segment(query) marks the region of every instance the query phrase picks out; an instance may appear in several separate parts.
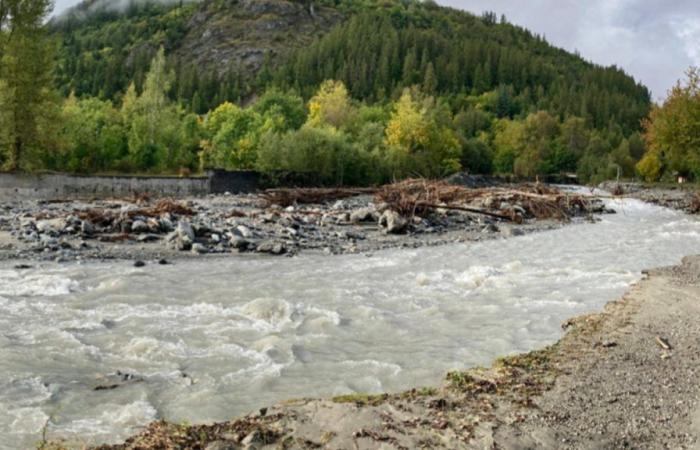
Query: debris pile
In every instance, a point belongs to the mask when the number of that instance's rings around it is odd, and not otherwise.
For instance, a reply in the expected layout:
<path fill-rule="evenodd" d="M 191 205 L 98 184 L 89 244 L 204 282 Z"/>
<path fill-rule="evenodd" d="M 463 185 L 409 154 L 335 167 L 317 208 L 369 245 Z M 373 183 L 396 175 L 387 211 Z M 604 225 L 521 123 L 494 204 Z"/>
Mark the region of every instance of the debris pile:
<path fill-rule="evenodd" d="M 270 189 L 265 191 L 262 195 L 269 205 L 278 205 L 284 207 L 300 204 L 318 204 L 368 194 L 372 194 L 377 190 L 373 188 L 284 188 L 282 189 Z"/>
<path fill-rule="evenodd" d="M 481 214 L 519 223 L 527 219 L 547 219 L 568 220 L 572 217 L 604 210 L 602 203 L 594 198 L 567 192 L 548 186 L 537 184 L 527 184 L 511 186 L 473 189 L 455 185 L 442 181 L 432 181 L 420 179 L 412 179 L 385 186 L 375 194 L 376 201 L 405 216 L 417 216 L 424 217 L 438 210 L 460 210 L 476 214 Z"/>

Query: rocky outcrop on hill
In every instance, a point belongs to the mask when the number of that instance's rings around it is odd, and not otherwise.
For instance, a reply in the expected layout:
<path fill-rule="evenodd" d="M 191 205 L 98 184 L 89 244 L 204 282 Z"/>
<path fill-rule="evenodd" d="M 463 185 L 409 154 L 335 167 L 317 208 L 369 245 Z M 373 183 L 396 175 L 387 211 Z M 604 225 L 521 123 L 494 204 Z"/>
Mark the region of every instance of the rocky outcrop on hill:
<path fill-rule="evenodd" d="M 278 56 L 286 54 L 291 50 L 307 44 L 316 37 L 328 31 L 344 18 L 336 11 L 321 7 L 309 8 L 301 3 L 282 0 L 208 0 L 203 2 L 188 23 L 188 31 L 180 47 L 175 53 L 185 64 L 193 64 L 197 67 L 215 68 L 221 76 L 234 68 L 247 76 L 258 72 L 267 59 L 272 60 Z"/>

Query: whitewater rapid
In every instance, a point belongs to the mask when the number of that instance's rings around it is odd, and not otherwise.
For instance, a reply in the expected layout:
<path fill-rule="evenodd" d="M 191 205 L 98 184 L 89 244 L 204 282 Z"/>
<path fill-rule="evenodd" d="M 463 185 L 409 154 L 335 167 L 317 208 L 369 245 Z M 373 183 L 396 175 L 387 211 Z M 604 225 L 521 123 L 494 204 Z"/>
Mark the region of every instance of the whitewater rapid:
<path fill-rule="evenodd" d="M 447 371 L 488 364 L 496 357 L 541 347 L 560 339 L 563 319 L 597 310 L 620 295 L 641 276 L 641 269 L 677 263 L 685 255 L 700 253 L 700 223 L 693 217 L 633 200 L 611 201 L 618 214 L 603 216 L 598 224 L 582 223 L 532 235 L 469 244 L 340 256 L 304 255 L 291 258 L 238 257 L 177 262 L 169 266 L 132 267 L 129 262 L 70 264 L 42 264 L 28 270 L 15 270 L 13 262 L 0 263 L 0 449 L 34 448 L 45 427 L 49 437 L 79 438 L 81 443 L 117 442 L 155 419 L 195 423 L 225 420 L 286 398 L 397 391 L 420 385 L 439 385 Z M 121 376 L 116 373 L 133 375 L 134 380 L 113 389 L 93 390 Z"/>

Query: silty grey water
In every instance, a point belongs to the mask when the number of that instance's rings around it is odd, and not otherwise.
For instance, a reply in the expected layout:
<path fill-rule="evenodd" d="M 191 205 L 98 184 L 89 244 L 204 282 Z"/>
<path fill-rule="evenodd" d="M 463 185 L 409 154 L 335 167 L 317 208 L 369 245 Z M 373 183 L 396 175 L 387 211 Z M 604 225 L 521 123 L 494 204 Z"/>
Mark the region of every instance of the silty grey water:
<path fill-rule="evenodd" d="M 0 449 L 34 448 L 45 426 L 50 437 L 77 437 L 88 442 L 117 442 L 157 418 L 194 423 L 226 420 L 256 408 L 288 398 L 366 392 L 397 391 L 420 385 L 438 385 L 449 370 L 487 364 L 496 356 L 531 350 L 558 340 L 563 319 L 594 311 L 623 293 L 645 268 L 677 263 L 682 256 L 700 252 L 700 224 L 691 216 L 630 200 L 611 202 L 618 214 L 604 216 L 599 224 L 578 224 L 538 234 L 471 244 L 340 256 L 304 255 L 293 258 L 245 258 L 207 259 L 136 269 L 127 262 L 43 265 L 27 271 L 14 270 L 10 261 L 0 267 Z M 117 372 L 132 374 L 139 380 L 114 389 L 93 390 L 116 377 Z"/>

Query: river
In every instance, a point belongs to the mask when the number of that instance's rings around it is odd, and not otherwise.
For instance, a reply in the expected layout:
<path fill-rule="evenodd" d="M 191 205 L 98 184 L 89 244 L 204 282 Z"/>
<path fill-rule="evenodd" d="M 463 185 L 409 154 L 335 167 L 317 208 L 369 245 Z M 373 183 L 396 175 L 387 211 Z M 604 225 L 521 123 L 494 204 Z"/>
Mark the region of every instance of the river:
<path fill-rule="evenodd" d="M 598 224 L 583 223 L 525 236 L 469 244 L 340 256 L 304 255 L 292 258 L 240 257 L 177 262 L 172 265 L 135 268 L 128 262 L 69 264 L 40 264 L 29 270 L 14 270 L 12 262 L 0 263 L 0 449 L 34 448 L 45 427 L 49 437 L 76 437 L 88 443 L 117 442 L 156 418 L 194 423 L 227 420 L 253 409 L 289 398 L 403 390 L 415 386 L 440 384 L 447 371 L 489 364 L 495 357 L 534 349 L 554 342 L 562 336 L 561 323 L 569 317 L 600 310 L 605 303 L 622 295 L 645 268 L 674 264 L 687 254 L 700 253 L 700 224 L 695 218 L 631 199 L 610 202 L 617 214 L 603 216 Z M 114 389 L 94 390 L 117 379 L 117 372 L 134 378 Z"/>

